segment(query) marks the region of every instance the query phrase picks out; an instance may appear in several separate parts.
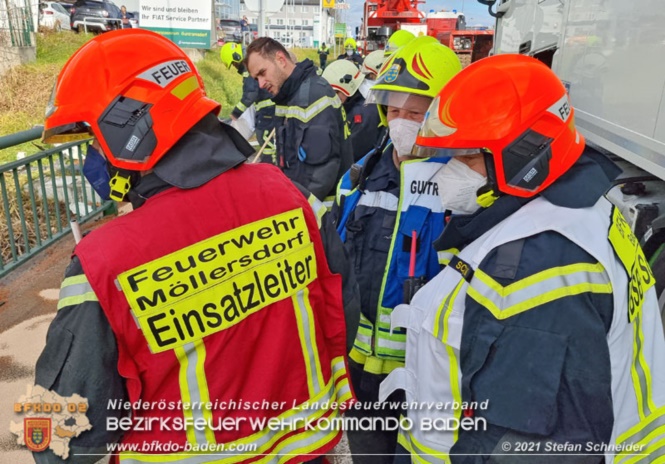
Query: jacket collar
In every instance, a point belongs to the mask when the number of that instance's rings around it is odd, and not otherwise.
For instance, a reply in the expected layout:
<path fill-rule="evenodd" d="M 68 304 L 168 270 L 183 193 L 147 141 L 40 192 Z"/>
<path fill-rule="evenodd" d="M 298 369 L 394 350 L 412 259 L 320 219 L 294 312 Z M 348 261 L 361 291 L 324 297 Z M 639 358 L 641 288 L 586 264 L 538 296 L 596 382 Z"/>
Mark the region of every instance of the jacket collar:
<path fill-rule="evenodd" d="M 316 69 L 312 61 L 308 59 L 304 60 L 304 61 L 297 63 L 295 68 L 291 74 L 282 85 L 278 94 L 273 97 L 273 101 L 277 104 L 283 104 L 289 101 L 298 91 L 302 83 L 312 75 L 316 75 Z"/>

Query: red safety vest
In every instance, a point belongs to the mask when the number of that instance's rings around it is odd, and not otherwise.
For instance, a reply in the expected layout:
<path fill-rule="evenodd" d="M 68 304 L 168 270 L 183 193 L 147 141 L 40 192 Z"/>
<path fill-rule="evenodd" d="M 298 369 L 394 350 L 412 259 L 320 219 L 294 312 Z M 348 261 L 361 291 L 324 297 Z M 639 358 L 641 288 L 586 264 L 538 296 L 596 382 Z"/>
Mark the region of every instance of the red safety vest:
<path fill-rule="evenodd" d="M 142 207 L 89 233 L 75 250 L 116 336 L 119 354 L 118 368 L 126 383 L 133 410 L 133 429 L 123 435 L 123 443 L 137 444 L 139 453 L 121 454 L 120 461 L 143 462 L 189 462 L 188 450 L 213 451 L 210 460 L 236 462 L 257 458 L 250 456 L 233 456 L 229 448 L 252 454 L 283 455 L 282 462 L 309 460 L 298 455 L 327 453 L 338 441 L 342 432 L 332 425 L 352 398 L 345 361 L 345 328 L 340 277 L 328 269 L 314 211 L 299 191 L 271 165 L 244 165 L 220 175 L 199 188 L 188 190 L 173 188 L 151 197 Z M 209 445 L 227 444 L 225 450 Z"/>

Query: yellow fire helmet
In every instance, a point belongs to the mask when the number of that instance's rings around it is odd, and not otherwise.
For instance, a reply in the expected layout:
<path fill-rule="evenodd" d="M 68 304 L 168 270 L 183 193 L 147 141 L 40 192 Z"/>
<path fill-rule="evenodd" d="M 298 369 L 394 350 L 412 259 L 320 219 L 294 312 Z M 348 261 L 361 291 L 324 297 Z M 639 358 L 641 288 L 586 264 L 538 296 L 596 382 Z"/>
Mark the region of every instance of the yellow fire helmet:
<path fill-rule="evenodd" d="M 415 39 L 399 49 L 385 61 L 381 69 L 376 83 L 372 88 L 366 100 L 366 104 L 377 104 L 382 122 L 386 125 L 384 106 L 405 107 L 409 98 L 414 95 L 434 99 L 448 81 L 463 68 L 456 54 L 449 48 L 439 43 L 435 38 L 428 36 L 423 36 Z"/>
<path fill-rule="evenodd" d="M 416 38 L 414 34 L 409 31 L 405 30 L 396 30 L 389 38 L 386 44 L 384 52 L 386 58 L 393 54 L 397 49 L 407 44 Z"/>
<path fill-rule="evenodd" d="M 352 48 L 350 49 L 356 50 L 357 46 L 356 41 L 352 38 L 347 38 L 344 43 L 344 48 L 347 49 Z"/>
<path fill-rule="evenodd" d="M 228 42 L 222 46 L 220 53 L 220 57 L 222 62 L 227 68 L 227 69 L 231 67 L 233 63 L 241 63 L 243 60 L 243 53 L 242 48 L 238 43 Z"/>
<path fill-rule="evenodd" d="M 328 82 L 335 91 L 338 91 L 348 97 L 354 95 L 357 91 L 366 76 L 357 68 L 353 62 L 346 60 L 337 60 L 328 65 L 325 69 L 322 75 Z"/>

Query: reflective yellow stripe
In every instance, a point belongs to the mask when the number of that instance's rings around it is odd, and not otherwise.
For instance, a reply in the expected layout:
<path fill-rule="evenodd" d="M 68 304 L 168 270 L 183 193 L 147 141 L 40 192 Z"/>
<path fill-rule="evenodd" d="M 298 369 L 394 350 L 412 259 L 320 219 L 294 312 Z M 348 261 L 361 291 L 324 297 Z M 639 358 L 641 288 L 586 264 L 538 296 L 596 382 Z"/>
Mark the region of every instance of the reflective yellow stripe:
<path fill-rule="evenodd" d="M 182 402 L 186 404 L 191 404 L 191 397 L 189 389 L 189 384 L 187 376 L 189 364 L 190 361 L 187 354 L 187 351 L 192 349 L 192 343 L 173 349 L 180 364 L 179 375 L 179 383 Z M 183 415 L 186 421 L 187 427 L 186 431 L 187 441 L 192 444 L 197 444 L 197 438 L 196 431 L 192 425 L 193 423 L 193 417 L 192 408 L 183 408 Z"/>
<path fill-rule="evenodd" d="M 612 286 L 608 276 L 600 264 L 588 264 L 583 263 L 549 269 L 514 283 L 506 287 L 502 286 L 491 277 L 478 268 L 466 293 L 477 302 L 488 309 L 496 318 L 502 320 L 544 304 L 562 298 L 589 292 L 594 293 L 608 294 L 612 293 Z"/>
<path fill-rule="evenodd" d="M 462 397 L 460 389 L 459 366 L 455 351 L 448 341 L 450 333 L 449 326 L 449 320 L 456 300 L 460 293 L 460 291 L 466 281 L 461 279 L 451 295 L 450 301 L 444 317 L 441 338 L 444 344 L 450 360 L 450 379 L 451 391 L 455 405 L 462 405 Z M 458 421 L 461 416 L 461 410 L 458 406 L 454 411 L 454 416 Z M 458 440 L 459 429 L 455 428 L 454 433 L 454 442 Z"/>
<path fill-rule="evenodd" d="M 303 122 L 308 122 L 323 111 L 330 106 L 337 108 L 341 108 L 341 102 L 337 96 L 333 97 L 324 96 L 307 107 L 303 108 L 298 106 L 286 106 L 276 105 L 275 114 L 281 117 L 298 119 Z"/>
<path fill-rule="evenodd" d="M 235 108 L 241 112 L 242 112 L 246 111 L 247 107 L 242 102 L 238 102 Z"/>
<path fill-rule="evenodd" d="M 255 104 L 255 109 L 258 111 L 262 109 L 267 107 L 274 106 L 275 104 L 272 100 L 268 99 L 267 100 L 263 100 L 256 103 Z"/>
<path fill-rule="evenodd" d="M 182 403 L 206 404 L 210 402 L 210 398 L 204 366 L 205 365 L 206 351 L 203 340 L 198 340 L 175 349 L 176 356 L 180 364 L 179 381 Z M 193 444 L 216 443 L 215 436 L 213 430 L 207 427 L 203 430 L 196 430 L 191 424 L 186 431 L 188 441 Z M 206 408 L 183 408 L 183 417 L 198 421 L 204 420 L 209 424 L 213 423 L 212 411 Z"/>
<path fill-rule="evenodd" d="M 411 455 L 413 462 L 422 463 L 441 463 L 450 464 L 449 454 L 440 452 L 421 443 L 416 439 L 412 432 L 400 429 L 397 442 L 402 445 Z"/>
<path fill-rule="evenodd" d="M 183 100 L 194 91 L 199 88 L 199 82 L 196 76 L 191 76 L 191 77 L 182 82 L 174 88 L 171 92 L 177 99 Z"/>
<path fill-rule="evenodd" d="M 323 202 L 319 201 L 317 197 L 312 194 L 309 194 L 308 201 L 311 207 L 315 214 L 317 222 L 318 228 L 321 229 L 322 224 L 321 220 L 326 213 L 327 209 Z"/>
<path fill-rule="evenodd" d="M 319 393 L 323 387 L 324 384 L 318 352 L 314 323 L 313 313 L 309 301 L 309 290 L 306 288 L 298 292 L 292 297 L 298 328 L 299 336 L 307 374 L 308 390 L 311 397 Z"/>
<path fill-rule="evenodd" d="M 382 359 L 374 356 L 369 356 L 358 351 L 354 346 L 349 353 L 349 357 L 358 364 L 363 365 L 363 370 L 370 373 L 379 375 L 392 373 L 391 372 L 397 368 L 405 366 L 403 361 Z"/>
<path fill-rule="evenodd" d="M 83 274 L 70 277 L 64 279 L 60 287 L 59 298 L 57 309 L 59 310 L 65 307 L 80 304 L 86 302 L 91 302 L 98 301 L 97 297 L 88 281 L 87 277 Z"/>

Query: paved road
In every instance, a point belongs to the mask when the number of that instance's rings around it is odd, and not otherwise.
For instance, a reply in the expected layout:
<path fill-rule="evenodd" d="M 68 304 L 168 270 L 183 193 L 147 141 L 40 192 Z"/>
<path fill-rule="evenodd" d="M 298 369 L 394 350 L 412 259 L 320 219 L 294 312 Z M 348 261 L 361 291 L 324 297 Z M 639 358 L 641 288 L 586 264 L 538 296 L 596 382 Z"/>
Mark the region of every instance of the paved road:
<path fill-rule="evenodd" d="M 44 346 L 48 325 L 55 315 L 58 290 L 74 246 L 74 239 L 70 234 L 4 278 L 0 280 L 0 463 L 24 464 L 35 463 L 27 449 L 16 444 L 16 436 L 9 432 L 10 421 L 21 422 L 23 417 L 13 413 L 13 405 L 26 391 L 27 386 L 34 384 L 34 366 Z M 335 451 L 337 456 L 332 459 L 333 464 L 350 464 L 351 460 L 348 455 L 348 446 L 342 442 Z M 96 227 L 98 223 L 85 228 Z"/>

